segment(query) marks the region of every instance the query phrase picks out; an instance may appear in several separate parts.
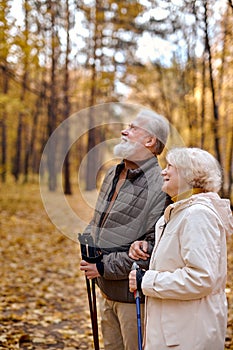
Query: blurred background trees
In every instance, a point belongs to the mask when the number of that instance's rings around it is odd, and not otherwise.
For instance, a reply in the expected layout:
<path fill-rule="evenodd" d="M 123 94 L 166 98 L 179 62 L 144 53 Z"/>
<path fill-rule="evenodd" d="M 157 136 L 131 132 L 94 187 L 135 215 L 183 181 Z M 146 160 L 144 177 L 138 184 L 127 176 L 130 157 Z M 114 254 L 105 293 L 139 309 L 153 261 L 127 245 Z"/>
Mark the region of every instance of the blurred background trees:
<path fill-rule="evenodd" d="M 12 180 L 19 182 L 34 181 L 38 177 L 41 155 L 48 139 L 58 125 L 75 112 L 85 108 L 108 102 L 123 102 L 136 103 L 152 109 L 165 116 L 178 131 L 188 146 L 202 147 L 213 154 L 221 163 L 224 173 L 223 196 L 230 198 L 232 194 L 233 103 L 232 99 L 233 83 L 233 7 L 231 1 L 190 0 L 130 1 L 96 0 L 21 0 L 0 0 L 1 45 L 0 50 L 0 145 L 0 182 Z M 64 165 L 64 187 L 67 194 L 72 192 L 72 180 L 84 155 L 96 145 L 104 140 L 109 131 L 107 127 L 93 128 L 93 116 L 91 112 L 87 116 L 88 132 L 67 156 Z M 48 156 L 49 171 L 48 182 L 50 190 L 56 190 L 56 167 L 52 152 Z M 95 184 L 89 175 L 95 163 L 94 159 L 101 155 L 93 154 L 94 158 L 89 157 L 87 165 L 86 189 L 93 189 Z"/>

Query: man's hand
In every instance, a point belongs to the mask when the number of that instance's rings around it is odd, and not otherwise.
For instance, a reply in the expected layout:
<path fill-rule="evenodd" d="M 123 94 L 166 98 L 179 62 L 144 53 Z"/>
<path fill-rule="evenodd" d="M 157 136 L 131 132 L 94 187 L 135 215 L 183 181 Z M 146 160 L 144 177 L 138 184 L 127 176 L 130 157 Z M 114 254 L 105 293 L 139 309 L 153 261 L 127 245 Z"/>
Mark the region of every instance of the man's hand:
<path fill-rule="evenodd" d="M 85 274 L 88 279 L 92 279 L 100 276 L 100 275 L 97 269 L 96 264 L 89 263 L 84 260 L 81 260 L 80 265 L 80 270 L 85 272 Z"/>
<path fill-rule="evenodd" d="M 138 259 L 146 260 L 151 256 L 147 253 L 148 247 L 148 242 L 146 241 L 135 241 L 135 242 L 131 244 L 131 246 L 129 250 L 129 257 L 135 260 L 140 260 Z"/>
<path fill-rule="evenodd" d="M 134 292 L 137 288 L 136 273 L 137 271 L 136 270 L 132 270 L 129 275 L 129 288 L 130 292 Z"/>

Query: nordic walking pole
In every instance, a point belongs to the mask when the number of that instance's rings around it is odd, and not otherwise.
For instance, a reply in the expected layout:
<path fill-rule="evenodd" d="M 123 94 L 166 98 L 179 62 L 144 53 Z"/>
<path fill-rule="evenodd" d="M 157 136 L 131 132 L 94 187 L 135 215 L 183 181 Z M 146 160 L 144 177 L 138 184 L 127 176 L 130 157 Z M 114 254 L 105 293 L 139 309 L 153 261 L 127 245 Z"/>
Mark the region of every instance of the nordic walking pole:
<path fill-rule="evenodd" d="M 99 343 L 98 328 L 97 309 L 96 302 L 95 283 L 95 279 L 92 279 L 92 285 L 90 285 L 90 280 L 85 276 L 86 281 L 86 285 L 88 297 L 89 307 L 91 320 L 93 337 L 94 344 L 94 348 L 95 350 L 99 350 Z M 87 260 L 95 259 L 95 253 L 93 243 L 94 242 L 90 241 L 91 236 L 83 235 L 79 234 L 79 239 L 81 247 L 81 249 L 82 259 Z"/>
<path fill-rule="evenodd" d="M 99 350 L 99 344 L 98 327 L 97 310 L 96 300 L 95 285 L 95 279 L 92 279 L 92 292 L 93 310 L 93 322 L 92 326 L 93 330 L 93 334 L 94 344 L 95 350 Z"/>
<path fill-rule="evenodd" d="M 90 282 L 88 278 L 86 276 L 86 284 L 88 297 L 89 307 L 91 319 L 92 328 L 93 334 L 94 348 L 95 350 L 99 350 L 99 343 L 98 330 L 97 311 L 96 302 L 95 285 L 95 281 L 93 278 L 92 282 L 92 286 L 90 286 Z"/>
<path fill-rule="evenodd" d="M 140 294 L 138 290 L 135 290 L 134 292 L 134 296 L 136 303 L 136 307 L 137 321 L 138 339 L 138 350 L 142 350 L 142 339 L 141 322 L 141 318 L 140 301 Z M 137 270 L 139 267 L 135 261 L 132 266 L 132 270 Z"/>

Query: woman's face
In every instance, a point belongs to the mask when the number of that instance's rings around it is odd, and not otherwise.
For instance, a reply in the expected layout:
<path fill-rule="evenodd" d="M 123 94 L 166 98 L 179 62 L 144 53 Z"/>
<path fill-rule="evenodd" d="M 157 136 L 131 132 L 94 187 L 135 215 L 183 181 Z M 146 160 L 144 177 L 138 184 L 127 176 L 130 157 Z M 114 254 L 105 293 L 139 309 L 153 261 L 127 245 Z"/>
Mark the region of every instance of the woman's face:
<path fill-rule="evenodd" d="M 177 195 L 190 189 L 190 187 L 182 176 L 178 173 L 178 169 L 174 166 L 168 163 L 165 169 L 163 171 L 162 169 L 163 182 L 162 191 L 167 193 L 170 197 L 173 197 Z"/>

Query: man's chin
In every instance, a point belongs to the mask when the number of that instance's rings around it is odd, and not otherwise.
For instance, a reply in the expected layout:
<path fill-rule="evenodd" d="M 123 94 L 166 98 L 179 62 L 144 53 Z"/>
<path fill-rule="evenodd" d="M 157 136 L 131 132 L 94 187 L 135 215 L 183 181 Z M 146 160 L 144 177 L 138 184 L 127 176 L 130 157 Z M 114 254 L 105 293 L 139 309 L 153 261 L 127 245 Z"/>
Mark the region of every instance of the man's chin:
<path fill-rule="evenodd" d="M 115 146 L 113 151 L 115 156 L 124 159 L 131 161 L 134 161 L 143 157 L 145 149 L 141 144 L 137 143 L 125 142 L 126 143 L 121 143 Z"/>
<path fill-rule="evenodd" d="M 125 144 L 119 144 L 115 146 L 113 152 L 116 157 L 124 158 L 126 159 L 129 155 L 128 149 L 126 149 Z"/>
<path fill-rule="evenodd" d="M 117 152 L 115 153 L 114 151 L 114 156 L 115 156 L 122 159 L 127 160 L 133 161 L 134 160 L 134 156 L 132 155 L 130 155 L 125 152 Z"/>

